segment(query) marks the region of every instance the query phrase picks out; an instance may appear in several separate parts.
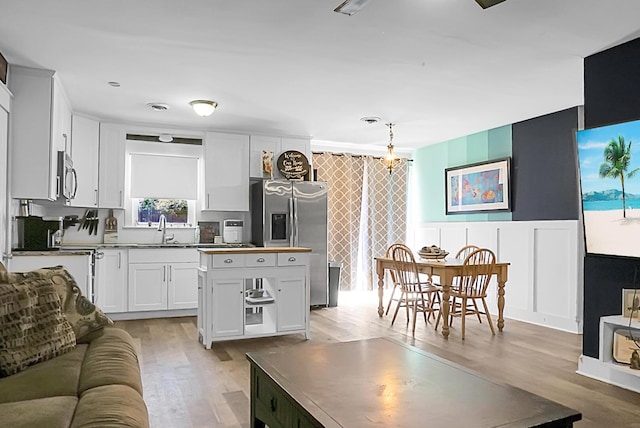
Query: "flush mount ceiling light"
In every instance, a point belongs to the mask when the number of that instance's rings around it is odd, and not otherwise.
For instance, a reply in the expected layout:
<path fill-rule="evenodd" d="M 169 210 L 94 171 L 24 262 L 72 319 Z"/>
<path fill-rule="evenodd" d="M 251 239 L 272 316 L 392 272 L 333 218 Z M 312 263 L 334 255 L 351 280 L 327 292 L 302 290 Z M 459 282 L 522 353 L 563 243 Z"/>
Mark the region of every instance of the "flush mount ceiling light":
<path fill-rule="evenodd" d="M 189 103 L 197 114 L 203 117 L 210 116 L 214 112 L 218 105 L 217 102 L 208 100 L 194 100 Z"/>
<path fill-rule="evenodd" d="M 161 103 L 157 103 L 153 102 L 151 103 L 147 103 L 147 106 L 151 108 L 152 110 L 157 111 L 165 111 L 169 109 L 169 107 L 167 104 Z"/>
<path fill-rule="evenodd" d="M 390 123 L 385 124 L 389 129 L 389 143 L 387 147 L 387 153 L 382 159 L 383 165 L 389 172 L 390 175 L 394 169 L 400 166 L 404 163 L 402 158 L 398 157 L 394 152 L 393 137 L 393 128 L 394 124 Z"/>
<path fill-rule="evenodd" d="M 370 0 L 346 0 L 338 6 L 334 11 L 340 13 L 345 14 L 350 16 L 356 13 L 364 7 L 364 5 Z"/>
<path fill-rule="evenodd" d="M 378 122 L 382 119 L 380 117 L 368 116 L 366 117 L 364 117 L 360 118 L 360 120 L 368 124 L 373 124 Z"/>

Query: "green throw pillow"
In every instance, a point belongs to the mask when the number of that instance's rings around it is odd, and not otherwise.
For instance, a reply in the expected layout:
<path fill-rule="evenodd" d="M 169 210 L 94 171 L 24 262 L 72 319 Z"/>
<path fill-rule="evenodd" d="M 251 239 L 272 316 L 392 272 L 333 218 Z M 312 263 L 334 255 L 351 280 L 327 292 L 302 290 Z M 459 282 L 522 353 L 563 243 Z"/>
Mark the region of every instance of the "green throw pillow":
<path fill-rule="evenodd" d="M 51 281 L 60 297 L 63 313 L 71 324 L 74 330 L 77 342 L 82 343 L 89 342 L 95 337 L 101 335 L 104 327 L 113 324 L 112 320 L 108 317 L 86 297 L 82 293 L 76 281 L 64 266 L 53 266 L 22 273 L 14 272 L 0 273 L 0 282 L 14 283 L 33 278 L 43 278 Z M 2 277 L 7 278 L 4 282 Z"/>
<path fill-rule="evenodd" d="M 0 377 L 15 374 L 36 363 L 50 359 L 69 351 L 75 347 L 76 340 L 73 328 L 61 311 L 60 299 L 51 280 L 40 278 L 31 278 L 22 282 L 10 283 L 0 283 Z"/>

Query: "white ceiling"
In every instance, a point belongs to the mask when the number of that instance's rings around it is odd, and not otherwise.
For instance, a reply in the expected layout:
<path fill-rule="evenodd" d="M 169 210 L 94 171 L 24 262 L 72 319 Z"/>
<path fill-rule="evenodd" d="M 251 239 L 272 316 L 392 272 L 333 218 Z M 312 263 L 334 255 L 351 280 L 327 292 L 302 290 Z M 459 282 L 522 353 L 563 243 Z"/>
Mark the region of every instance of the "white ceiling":
<path fill-rule="evenodd" d="M 640 0 L 510 0 L 483 11 L 473 0 L 371 0 L 361 12 L 349 17 L 332 11 L 343 0 L 104 0 L 0 0 L 0 51 L 10 63 L 57 70 L 74 110 L 106 120 L 189 128 L 311 136 L 317 141 L 332 142 L 351 147 L 387 145 L 388 135 L 384 122 L 393 121 L 397 148 L 415 148 L 583 104 L 583 57 L 640 36 Z M 209 118 L 196 117 L 187 102 L 202 98 L 218 101 L 219 109 Z M 155 112 L 146 107 L 147 102 L 162 102 L 171 106 L 167 112 Z M 380 116 L 384 121 L 370 126 L 358 120 L 364 116 Z M 109 87 L 108 80 L 121 82 L 120 88 Z"/>

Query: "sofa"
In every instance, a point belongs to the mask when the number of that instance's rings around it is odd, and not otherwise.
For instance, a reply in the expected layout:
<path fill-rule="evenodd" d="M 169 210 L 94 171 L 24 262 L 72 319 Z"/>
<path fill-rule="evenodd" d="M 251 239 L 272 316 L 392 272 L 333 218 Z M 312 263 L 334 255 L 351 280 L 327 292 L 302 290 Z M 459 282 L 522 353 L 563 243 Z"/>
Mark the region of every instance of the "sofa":
<path fill-rule="evenodd" d="M 0 426 L 15 427 L 45 427 L 49 428 L 68 427 L 128 427 L 143 428 L 149 426 L 147 409 L 144 400 L 138 357 L 133 339 L 127 332 L 114 326 L 110 319 L 84 296 L 70 274 L 61 265 L 24 273 L 8 272 L 0 266 Z"/>

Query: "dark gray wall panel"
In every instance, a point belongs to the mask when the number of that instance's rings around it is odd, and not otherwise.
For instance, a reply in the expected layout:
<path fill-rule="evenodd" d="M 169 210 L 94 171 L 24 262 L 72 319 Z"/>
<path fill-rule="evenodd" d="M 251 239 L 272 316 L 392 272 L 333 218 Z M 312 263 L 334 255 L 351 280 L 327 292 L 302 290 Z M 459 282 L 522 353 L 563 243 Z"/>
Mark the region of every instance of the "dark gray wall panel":
<path fill-rule="evenodd" d="M 578 106 L 569 109 L 513 124 L 512 129 L 512 151 L 513 155 L 512 174 L 513 193 L 512 221 L 553 220 L 579 220 L 580 202 L 577 169 L 577 152 L 575 144 L 575 135 L 578 125 Z"/>
<path fill-rule="evenodd" d="M 640 38 L 585 58 L 584 65 L 585 89 L 585 104 L 584 108 L 585 128 L 589 128 L 632 120 L 640 118 Z M 635 267 L 640 264 L 640 259 L 597 256 L 591 255 L 585 258 L 584 292 L 584 321 L 583 354 L 598 359 L 599 325 L 600 317 L 620 313 L 621 309 L 621 288 L 630 288 Z M 637 241 L 640 237 L 628 237 Z"/>

